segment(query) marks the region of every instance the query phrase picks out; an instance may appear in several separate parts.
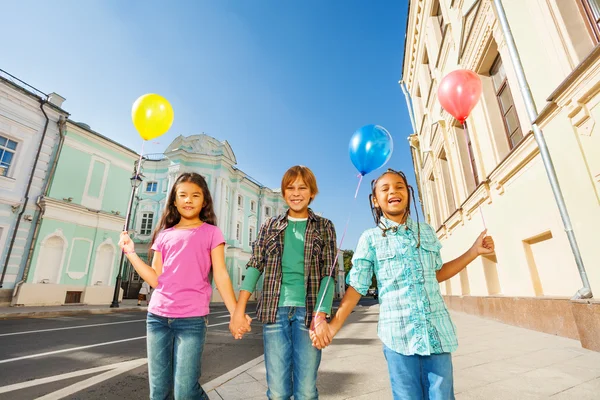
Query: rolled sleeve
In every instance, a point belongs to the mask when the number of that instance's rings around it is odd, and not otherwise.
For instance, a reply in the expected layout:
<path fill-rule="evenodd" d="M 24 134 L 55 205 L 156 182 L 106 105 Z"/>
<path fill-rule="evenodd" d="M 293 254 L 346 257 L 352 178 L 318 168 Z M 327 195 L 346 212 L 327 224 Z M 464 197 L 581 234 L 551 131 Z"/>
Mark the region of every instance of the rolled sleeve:
<path fill-rule="evenodd" d="M 351 286 L 362 295 L 366 295 L 372 283 L 372 279 L 374 271 L 375 252 L 371 245 L 369 236 L 366 232 L 361 236 L 352 260 L 353 265 L 347 276 L 346 283 Z"/>
<path fill-rule="evenodd" d="M 249 261 L 246 266 L 246 268 L 254 268 L 260 272 L 258 273 L 263 273 L 265 268 L 264 261 L 265 252 L 264 251 L 264 247 L 267 239 L 266 236 L 269 229 L 269 224 L 271 223 L 271 219 L 269 219 L 261 225 L 261 226 L 256 239 L 252 245 L 252 254 Z"/>

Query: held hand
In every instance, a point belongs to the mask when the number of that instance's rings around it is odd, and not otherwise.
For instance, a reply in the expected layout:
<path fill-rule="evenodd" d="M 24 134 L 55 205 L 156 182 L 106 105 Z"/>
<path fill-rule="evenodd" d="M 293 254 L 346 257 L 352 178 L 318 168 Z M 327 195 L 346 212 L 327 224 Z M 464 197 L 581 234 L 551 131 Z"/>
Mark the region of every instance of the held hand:
<path fill-rule="evenodd" d="M 134 244 L 130 237 L 126 231 L 125 231 L 120 234 L 120 240 L 118 243 L 119 247 L 121 248 L 123 252 L 129 253 L 130 252 L 134 252 L 135 250 Z"/>
<path fill-rule="evenodd" d="M 243 314 L 243 313 L 236 310 L 232 315 L 230 321 L 229 328 L 231 333 L 235 339 L 242 339 L 243 335 L 251 330 L 250 324 L 252 319 L 248 316 Z"/>
<path fill-rule="evenodd" d="M 244 334 L 251 331 L 251 326 L 252 318 L 248 315 L 246 313 L 245 317 L 247 324 L 247 326 L 242 326 L 244 327 L 239 328 L 237 333 L 234 337 L 237 339 L 243 339 L 241 338 L 245 335 Z"/>
<path fill-rule="evenodd" d="M 472 249 L 478 257 L 480 255 L 490 254 L 495 251 L 495 245 L 492 236 L 486 236 L 487 230 L 486 228 L 479 236 L 476 240 L 472 247 Z"/>
<path fill-rule="evenodd" d="M 330 345 L 334 336 L 333 330 L 331 328 L 330 324 L 325 321 L 323 321 L 314 328 L 310 330 L 310 337 L 312 342 L 312 346 L 320 350 Z"/>

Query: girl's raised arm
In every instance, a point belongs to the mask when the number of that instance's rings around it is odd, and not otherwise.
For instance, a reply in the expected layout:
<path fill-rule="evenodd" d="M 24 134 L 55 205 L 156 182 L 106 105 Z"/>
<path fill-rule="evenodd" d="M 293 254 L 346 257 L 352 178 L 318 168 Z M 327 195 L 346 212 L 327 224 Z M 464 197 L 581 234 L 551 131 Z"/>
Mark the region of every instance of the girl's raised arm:
<path fill-rule="evenodd" d="M 154 288 L 158 285 L 158 277 L 162 272 L 163 265 L 162 264 L 162 256 L 160 252 L 155 251 L 152 262 L 152 267 L 145 263 L 135 252 L 134 244 L 127 233 L 128 232 L 121 232 L 119 245 L 136 271 L 142 279 Z"/>

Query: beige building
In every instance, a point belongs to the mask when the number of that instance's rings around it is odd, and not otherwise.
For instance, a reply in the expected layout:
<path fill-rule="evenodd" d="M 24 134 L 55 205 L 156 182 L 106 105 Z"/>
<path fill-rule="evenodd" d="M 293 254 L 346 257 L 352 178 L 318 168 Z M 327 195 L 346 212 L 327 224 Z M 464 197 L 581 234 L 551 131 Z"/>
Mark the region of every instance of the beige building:
<path fill-rule="evenodd" d="M 402 81 L 412 103 L 414 134 L 409 137 L 424 213 L 429 223 L 436 228 L 443 246 L 442 256 L 449 261 L 467 250 L 485 226 L 495 239 L 497 250 L 495 255 L 478 259 L 459 275 L 440 285 L 449 305 L 453 308 L 560 335 L 580 339 L 584 346 L 600 350 L 600 305 L 592 301 L 573 301 L 569 300 L 583 285 L 532 128 L 505 36 L 493 0 L 410 0 Z M 544 134 L 592 290 L 600 295 L 600 48 L 600 0 L 502 0 L 508 21 L 539 116 L 536 121 Z M 483 95 L 467 121 L 468 132 L 441 108 L 437 95 L 438 84 L 447 73 L 460 68 L 476 71 L 483 84 Z"/>

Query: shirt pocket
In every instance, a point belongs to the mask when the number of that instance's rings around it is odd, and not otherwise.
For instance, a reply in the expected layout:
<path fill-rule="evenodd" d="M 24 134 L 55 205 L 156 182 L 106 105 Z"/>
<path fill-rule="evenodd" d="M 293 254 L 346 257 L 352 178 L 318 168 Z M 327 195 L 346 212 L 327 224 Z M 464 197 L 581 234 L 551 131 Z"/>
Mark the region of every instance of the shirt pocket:
<path fill-rule="evenodd" d="M 387 280 L 394 279 L 395 275 L 399 273 L 401 267 L 397 251 L 393 246 L 386 242 L 387 243 L 382 243 L 375 246 L 376 258 L 376 267 L 375 271 L 377 280 L 383 282 Z"/>
<path fill-rule="evenodd" d="M 423 259 L 425 265 L 423 267 L 426 272 L 433 271 L 438 271 L 442 267 L 442 263 L 440 254 L 441 244 L 437 240 L 431 239 L 426 239 L 421 242 L 421 255 Z"/>

